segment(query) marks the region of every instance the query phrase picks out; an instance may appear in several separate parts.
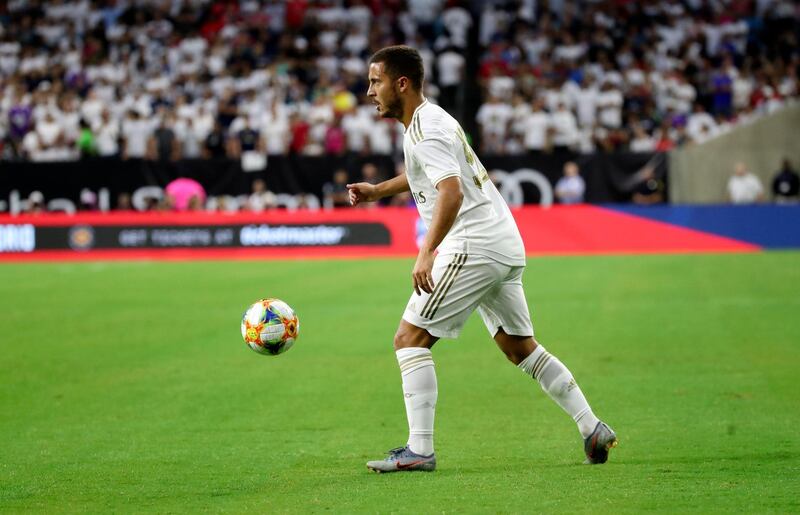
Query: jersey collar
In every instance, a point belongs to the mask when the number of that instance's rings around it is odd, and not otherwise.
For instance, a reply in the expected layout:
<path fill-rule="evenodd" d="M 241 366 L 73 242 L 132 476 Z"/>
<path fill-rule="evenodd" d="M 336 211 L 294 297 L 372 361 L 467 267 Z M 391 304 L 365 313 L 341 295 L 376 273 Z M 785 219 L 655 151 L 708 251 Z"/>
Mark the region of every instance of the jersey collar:
<path fill-rule="evenodd" d="M 404 133 L 407 133 L 409 128 L 412 126 L 414 119 L 417 115 L 419 110 L 429 103 L 426 97 L 423 102 L 417 107 L 412 115 L 411 123 L 409 123 L 409 126 L 404 129 Z"/>

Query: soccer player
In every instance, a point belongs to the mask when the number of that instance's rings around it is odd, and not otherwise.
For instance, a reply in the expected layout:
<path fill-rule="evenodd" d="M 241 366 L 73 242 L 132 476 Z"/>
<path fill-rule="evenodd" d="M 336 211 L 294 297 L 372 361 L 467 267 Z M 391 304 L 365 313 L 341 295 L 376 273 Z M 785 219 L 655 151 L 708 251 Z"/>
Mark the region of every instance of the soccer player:
<path fill-rule="evenodd" d="M 430 348 L 441 338 L 456 338 L 470 314 L 477 309 L 492 337 L 510 361 L 536 380 L 547 394 L 574 419 L 584 440 L 585 464 L 606 463 L 609 451 L 617 442 L 615 433 L 596 417 L 568 369 L 534 339 L 532 325 L 522 285 L 522 275 L 526 262 L 523 242 L 511 212 L 468 143 L 459 123 L 441 108 L 427 101 L 422 94 L 424 74 L 421 57 L 415 49 L 405 46 L 391 46 L 378 51 L 370 60 L 368 73 L 369 85 L 368 94 L 382 117 L 396 119 L 405 125 L 404 150 L 406 173 L 375 185 L 362 182 L 348 185 L 350 204 L 355 205 L 411 190 L 421 217 L 428 228 L 412 272 L 413 291 L 394 338 L 394 346 L 400 369 L 409 429 L 408 445 L 390 451 L 387 459 L 367 462 L 367 467 L 378 472 L 434 470 L 436 465 L 433 442 L 434 413 L 437 400 L 437 382 Z"/>

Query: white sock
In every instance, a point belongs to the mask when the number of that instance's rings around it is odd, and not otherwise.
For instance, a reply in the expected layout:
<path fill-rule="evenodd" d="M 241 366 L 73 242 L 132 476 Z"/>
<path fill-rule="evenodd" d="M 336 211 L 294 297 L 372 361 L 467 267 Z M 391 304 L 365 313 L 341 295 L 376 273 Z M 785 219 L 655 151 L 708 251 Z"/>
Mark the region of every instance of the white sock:
<path fill-rule="evenodd" d="M 593 413 L 588 403 L 569 370 L 555 357 L 548 353 L 543 346 L 539 345 L 530 355 L 517 366 L 538 381 L 544 391 L 566 412 L 574 419 L 583 438 L 588 437 L 594 430 L 599 420 Z"/>
<path fill-rule="evenodd" d="M 437 383 L 432 355 L 430 349 L 424 348 L 404 348 L 396 351 L 398 361 L 401 371 L 403 389 L 409 428 L 408 446 L 414 453 L 427 456 L 434 452 L 433 443 L 433 432 L 435 408 L 438 395 Z"/>

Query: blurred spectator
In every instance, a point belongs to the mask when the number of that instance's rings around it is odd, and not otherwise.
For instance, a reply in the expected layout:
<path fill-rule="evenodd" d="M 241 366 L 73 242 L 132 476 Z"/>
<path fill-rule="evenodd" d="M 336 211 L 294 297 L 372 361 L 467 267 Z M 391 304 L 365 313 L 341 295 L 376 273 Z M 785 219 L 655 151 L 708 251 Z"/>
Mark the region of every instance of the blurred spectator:
<path fill-rule="evenodd" d="M 455 47 L 448 47 L 436 57 L 436 72 L 440 89 L 439 100 L 441 107 L 454 115 L 458 114 L 458 98 L 459 92 L 464 80 L 464 74 L 466 66 L 466 61 L 462 52 L 458 51 Z M 462 8 L 453 8 L 448 11 L 465 12 Z"/>
<path fill-rule="evenodd" d="M 27 200 L 25 204 L 24 211 L 31 214 L 36 214 L 44 212 L 46 209 L 45 207 L 44 196 L 41 192 L 37 190 L 30 193 Z"/>
<path fill-rule="evenodd" d="M 212 130 L 207 136 L 204 143 L 203 153 L 203 157 L 209 159 L 207 158 L 217 159 L 226 157 L 227 153 L 227 144 L 224 131 L 221 122 L 216 121 Z"/>
<path fill-rule="evenodd" d="M 663 181 L 657 176 L 654 169 L 649 166 L 645 166 L 637 175 L 638 184 L 636 186 L 632 196 L 632 201 L 637 204 L 644 205 L 649 205 L 663 203 L 665 199 L 665 189 Z"/>
<path fill-rule="evenodd" d="M 648 135 L 641 125 L 637 123 L 632 128 L 633 132 L 633 136 L 630 142 L 629 146 L 630 152 L 652 152 L 656 150 L 656 141 Z"/>
<path fill-rule="evenodd" d="M 291 138 L 289 148 L 291 153 L 296 154 L 300 154 L 304 151 L 307 141 L 310 128 L 309 124 L 297 113 L 293 113 L 291 117 L 290 128 Z"/>
<path fill-rule="evenodd" d="M 116 120 L 112 118 L 110 111 L 105 108 L 101 113 L 99 119 L 94 120 L 92 124 L 92 133 L 94 133 L 97 150 L 97 154 L 102 157 L 109 157 L 116 156 L 119 152 L 120 125 Z"/>
<path fill-rule="evenodd" d="M 476 115 L 476 120 L 480 127 L 481 141 L 481 153 L 504 154 L 504 147 L 510 124 L 514 113 L 512 108 L 509 104 L 502 102 L 496 97 L 490 96 L 487 102 L 480 107 Z"/>
<path fill-rule="evenodd" d="M 169 210 L 184 211 L 188 210 L 190 199 L 197 197 L 202 205 L 205 201 L 206 197 L 206 193 L 202 185 L 193 179 L 187 178 L 179 178 L 170 182 L 165 189 L 165 201 L 162 206 L 162 210 Z"/>
<path fill-rule="evenodd" d="M 80 193 L 80 209 L 86 211 L 94 211 L 98 209 L 98 199 L 97 194 L 88 188 L 84 188 Z"/>
<path fill-rule="evenodd" d="M 777 173 L 773 179 L 772 186 L 772 191 L 775 202 L 780 203 L 797 203 L 800 195 L 800 177 L 796 171 L 794 171 L 788 159 L 784 159 L 781 168 Z"/>
<path fill-rule="evenodd" d="M 351 109 L 342 117 L 342 128 L 346 137 L 346 143 L 348 154 L 353 158 L 366 153 L 369 149 L 368 141 L 369 133 L 372 127 L 372 118 L 371 109 L 369 114 L 361 110 Z"/>
<path fill-rule="evenodd" d="M 267 189 L 266 182 L 262 179 L 256 179 L 252 182 L 251 191 L 252 191 L 247 200 L 246 205 L 247 209 L 254 212 L 260 212 L 266 209 L 272 209 L 276 207 L 276 197 L 274 193 Z"/>
<path fill-rule="evenodd" d="M 115 209 L 119 211 L 128 211 L 132 210 L 131 196 L 128 192 L 123 192 L 118 195 L 116 204 Z"/>
<path fill-rule="evenodd" d="M 607 79 L 603 84 L 600 91 L 596 97 L 595 103 L 597 107 L 598 121 L 602 126 L 608 129 L 619 128 L 622 124 L 622 111 L 624 99 L 621 91 L 612 81 Z"/>
<path fill-rule="evenodd" d="M 144 159 L 148 157 L 148 144 L 154 128 L 151 121 L 142 117 L 139 111 L 131 110 L 122 125 L 122 136 L 123 144 L 122 159 Z"/>
<path fill-rule="evenodd" d="M 709 114 L 701 104 L 697 103 L 692 114 L 688 118 L 686 129 L 687 136 L 693 143 L 702 143 L 715 136 L 718 130 L 717 124 L 713 117 Z"/>
<path fill-rule="evenodd" d="M 94 135 L 91 129 L 88 125 L 85 120 L 82 119 L 80 125 L 80 132 L 76 144 L 81 157 L 85 158 L 97 155 L 97 143 Z"/>
<path fill-rule="evenodd" d="M 329 155 L 341 156 L 346 152 L 346 136 L 344 131 L 341 126 L 341 116 L 337 115 L 331 125 L 327 129 L 325 134 L 324 147 L 325 153 Z"/>
<path fill-rule="evenodd" d="M 750 204 L 762 201 L 764 197 L 764 188 L 759 178 L 754 174 L 748 170 L 744 163 L 737 163 L 734 169 L 734 173 L 729 180 L 727 185 L 728 195 L 731 202 L 735 204 Z"/>
<path fill-rule="evenodd" d="M 553 148 L 557 151 L 566 151 L 576 147 L 579 137 L 577 122 L 574 114 L 568 110 L 565 103 L 559 103 L 557 109 L 552 115 L 551 120 L 553 133 L 552 136 Z"/>
<path fill-rule="evenodd" d="M 373 155 L 383 155 L 387 156 L 392 154 L 394 145 L 393 140 L 393 136 L 396 128 L 403 126 L 399 124 L 396 124 L 394 120 L 388 119 L 381 119 L 376 110 L 372 115 L 373 119 L 373 126 L 368 135 L 369 153 Z"/>
<path fill-rule="evenodd" d="M 204 132 L 198 125 L 194 118 L 190 116 L 177 121 L 174 127 L 176 139 L 179 147 L 177 151 L 180 157 L 186 159 L 196 159 L 202 157 L 204 142 L 207 136 Z"/>
<path fill-rule="evenodd" d="M 348 173 L 345 169 L 341 168 L 335 171 L 330 182 L 326 183 L 323 187 L 324 202 L 323 203 L 326 209 L 337 207 L 350 206 L 349 199 L 348 190 L 346 186 L 348 183 Z"/>
<path fill-rule="evenodd" d="M 582 203 L 584 199 L 585 189 L 585 182 L 580 175 L 578 165 L 574 162 L 570 161 L 564 164 L 563 171 L 563 175 L 557 182 L 555 188 L 555 193 L 556 197 L 561 204 L 575 204 Z"/>
<path fill-rule="evenodd" d="M 167 113 L 162 116 L 159 124 L 150 137 L 148 145 L 149 145 L 148 154 L 150 158 L 163 162 L 173 161 L 179 158 L 180 154 L 180 145 L 174 129 L 175 119 L 171 113 Z"/>
<path fill-rule="evenodd" d="M 524 134 L 524 147 L 530 153 L 541 153 L 549 149 L 551 145 L 551 136 L 553 123 L 550 114 L 544 110 L 544 100 L 538 99 L 532 103 L 532 111 L 524 119 L 522 123 L 522 127 Z"/>
<path fill-rule="evenodd" d="M 265 112 L 262 119 L 261 132 L 263 134 L 266 146 L 266 151 L 268 155 L 287 155 L 291 136 L 288 110 L 275 96 L 269 104 L 269 108 Z"/>
<path fill-rule="evenodd" d="M 362 165 L 360 182 L 366 182 L 375 185 L 379 183 L 383 180 L 382 174 L 378 167 L 373 162 L 367 162 Z M 382 201 L 360 205 L 360 207 L 370 209 L 378 207 L 380 205 L 384 205 L 390 201 L 386 199 Z"/>
<path fill-rule="evenodd" d="M 249 172 L 264 170 L 267 165 L 265 147 L 265 143 L 259 131 L 251 125 L 249 116 L 243 116 L 236 121 L 241 121 L 241 128 L 231 140 L 232 151 L 232 155 L 240 158 L 242 170 Z"/>

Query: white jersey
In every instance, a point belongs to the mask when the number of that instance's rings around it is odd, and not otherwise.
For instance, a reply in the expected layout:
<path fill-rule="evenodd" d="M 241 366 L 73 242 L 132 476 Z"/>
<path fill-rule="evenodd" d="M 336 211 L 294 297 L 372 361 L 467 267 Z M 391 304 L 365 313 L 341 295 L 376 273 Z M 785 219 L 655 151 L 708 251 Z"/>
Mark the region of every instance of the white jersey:
<path fill-rule="evenodd" d="M 525 254 L 523 242 L 513 217 L 505 201 L 489 178 L 488 174 L 467 142 L 465 134 L 456 120 L 440 107 L 425 100 L 414 112 L 411 122 L 405 132 L 403 141 L 407 180 L 421 217 L 427 227 L 431 224 L 438 193 L 436 186 L 441 180 L 451 177 L 460 177 L 463 194 L 463 201 L 455 221 L 439 247 L 440 254 L 462 253 L 483 255 L 510 266 L 525 266 Z"/>

